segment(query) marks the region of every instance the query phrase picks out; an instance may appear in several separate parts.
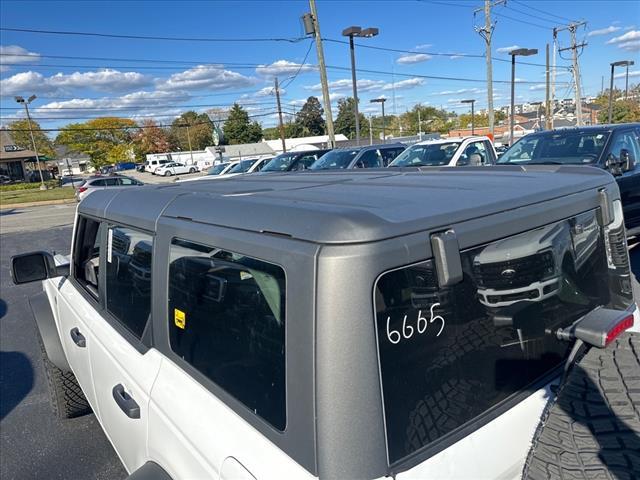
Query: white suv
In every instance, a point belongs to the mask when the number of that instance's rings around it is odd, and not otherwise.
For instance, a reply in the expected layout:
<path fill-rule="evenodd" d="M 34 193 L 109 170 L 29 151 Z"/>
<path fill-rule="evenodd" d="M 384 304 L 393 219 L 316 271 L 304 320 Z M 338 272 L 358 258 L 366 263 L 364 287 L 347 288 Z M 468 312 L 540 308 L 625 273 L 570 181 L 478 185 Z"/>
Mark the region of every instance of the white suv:
<path fill-rule="evenodd" d="M 409 147 L 396 157 L 389 167 L 453 166 L 478 166 L 493 165 L 497 158 L 496 150 L 488 136 L 469 136 L 467 137 L 454 137 L 445 139 L 429 140 L 417 143 Z"/>

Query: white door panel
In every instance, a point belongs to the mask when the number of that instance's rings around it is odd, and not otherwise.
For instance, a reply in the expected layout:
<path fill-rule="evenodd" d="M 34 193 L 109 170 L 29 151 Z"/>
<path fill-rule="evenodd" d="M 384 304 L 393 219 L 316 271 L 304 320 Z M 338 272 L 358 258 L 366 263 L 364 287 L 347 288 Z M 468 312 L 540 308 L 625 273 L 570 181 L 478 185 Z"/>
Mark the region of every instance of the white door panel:
<path fill-rule="evenodd" d="M 147 459 L 146 452 L 149 393 L 159 370 L 162 358 L 158 351 L 152 348 L 142 355 L 110 325 L 102 318 L 100 323 L 95 325 L 95 338 L 91 354 L 91 365 L 95 382 L 95 389 L 101 414 L 103 427 L 127 470 L 132 471 L 144 464 Z M 120 384 L 124 390 L 139 407 L 139 418 L 130 418 L 116 402 L 113 390 Z"/>
<path fill-rule="evenodd" d="M 60 288 L 58 298 L 58 321 L 59 333 L 68 362 L 86 397 L 99 419 L 100 413 L 96 400 L 90 363 L 90 352 L 94 339 L 89 324 L 94 323 L 99 316 L 95 308 L 83 295 L 78 292 L 77 287 L 68 280 L 65 280 Z M 81 347 L 71 338 L 71 332 L 75 328 L 85 339 L 85 347 Z"/>
<path fill-rule="evenodd" d="M 164 359 L 157 379 L 153 386 L 149 412 L 149 458 L 163 459 L 163 464 L 172 465 L 172 478 L 219 478 L 223 462 L 231 456 L 252 475 L 260 480 L 273 479 L 309 479 L 314 477 L 256 430 L 221 401 L 170 360 Z"/>

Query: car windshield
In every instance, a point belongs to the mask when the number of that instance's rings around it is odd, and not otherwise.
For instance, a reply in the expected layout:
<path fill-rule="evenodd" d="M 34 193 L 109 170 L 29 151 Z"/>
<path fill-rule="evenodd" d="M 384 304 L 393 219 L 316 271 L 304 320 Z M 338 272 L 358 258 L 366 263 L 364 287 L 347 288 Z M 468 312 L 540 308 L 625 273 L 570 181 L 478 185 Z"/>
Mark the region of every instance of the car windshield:
<path fill-rule="evenodd" d="M 333 150 L 320 157 L 317 161 L 313 163 L 310 169 L 315 170 L 343 169 L 348 168 L 352 161 L 360 151 L 359 149 L 354 149 L 350 150 Z"/>
<path fill-rule="evenodd" d="M 221 163 L 210 168 L 207 173 L 209 175 L 218 175 L 230 164 L 226 163 Z"/>
<path fill-rule="evenodd" d="M 287 171 L 291 166 L 299 154 L 282 154 L 277 156 L 267 163 L 261 170 L 262 172 L 269 171 Z"/>
<path fill-rule="evenodd" d="M 253 160 L 243 160 L 241 161 L 231 169 L 228 173 L 243 173 L 247 172 L 250 168 L 256 161 L 256 159 L 251 159 Z"/>
<path fill-rule="evenodd" d="M 413 145 L 400 154 L 388 167 L 428 166 L 440 166 L 449 164 L 455 153 L 461 144 L 460 142 L 448 142 L 446 143 L 441 143 L 417 145 Z"/>
<path fill-rule="evenodd" d="M 500 157 L 497 163 L 502 164 L 589 164 L 597 162 L 610 135 L 609 132 L 554 131 L 549 133 L 527 136 L 522 138 Z"/>

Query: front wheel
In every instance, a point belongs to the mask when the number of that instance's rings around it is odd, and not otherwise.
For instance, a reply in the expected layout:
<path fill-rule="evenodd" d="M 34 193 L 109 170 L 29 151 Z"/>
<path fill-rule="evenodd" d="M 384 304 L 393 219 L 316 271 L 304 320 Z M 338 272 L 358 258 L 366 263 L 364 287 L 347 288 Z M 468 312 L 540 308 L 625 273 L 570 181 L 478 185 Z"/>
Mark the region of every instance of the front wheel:
<path fill-rule="evenodd" d="M 196 169 L 194 168 L 190 168 L 189 171 L 190 174 L 192 174 L 196 172 Z"/>
<path fill-rule="evenodd" d="M 172 175 L 173 174 L 169 171 L 167 171 L 164 173 L 164 177 L 165 176 L 167 177 Z"/>

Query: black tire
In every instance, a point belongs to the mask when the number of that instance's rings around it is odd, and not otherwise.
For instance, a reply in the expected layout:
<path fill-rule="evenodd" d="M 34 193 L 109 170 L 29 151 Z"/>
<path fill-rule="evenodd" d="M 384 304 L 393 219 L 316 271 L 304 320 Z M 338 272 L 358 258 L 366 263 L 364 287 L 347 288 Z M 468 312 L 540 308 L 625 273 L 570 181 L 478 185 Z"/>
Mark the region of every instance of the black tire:
<path fill-rule="evenodd" d="M 92 411 L 84 394 L 73 373 L 63 371 L 50 362 L 46 354 L 42 340 L 38 333 L 38 339 L 40 344 L 43 364 L 48 386 L 49 396 L 53 412 L 58 418 L 67 419 L 78 417 L 90 413 Z"/>
<path fill-rule="evenodd" d="M 190 168 L 189 173 L 192 174 L 196 172 L 196 169 L 194 168 Z"/>
<path fill-rule="evenodd" d="M 640 333 L 625 333 L 606 349 L 591 348 L 575 365 L 558 391 L 557 398 L 547 406 L 533 440 L 523 473 L 523 480 L 562 479 L 600 479 L 615 480 L 640 478 Z"/>
<path fill-rule="evenodd" d="M 166 172 L 165 170 L 164 176 L 171 176 L 172 174 L 172 172 L 168 170 Z"/>

